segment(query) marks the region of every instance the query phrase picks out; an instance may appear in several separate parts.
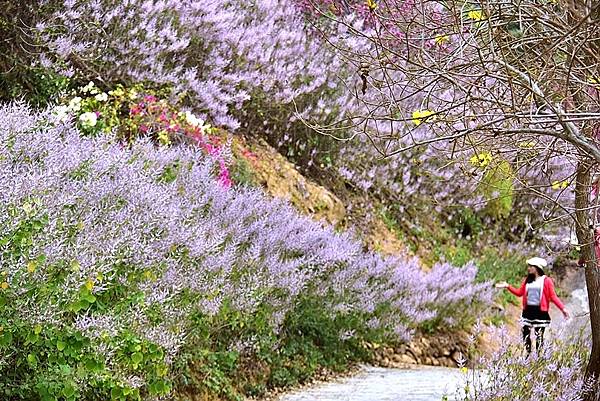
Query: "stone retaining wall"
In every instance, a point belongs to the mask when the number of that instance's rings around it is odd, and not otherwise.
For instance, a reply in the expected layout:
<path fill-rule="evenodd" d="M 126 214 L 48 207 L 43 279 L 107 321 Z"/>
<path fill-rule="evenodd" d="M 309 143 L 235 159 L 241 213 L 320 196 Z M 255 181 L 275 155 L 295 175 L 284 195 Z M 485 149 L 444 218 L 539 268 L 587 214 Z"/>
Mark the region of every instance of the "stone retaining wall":
<path fill-rule="evenodd" d="M 457 367 L 459 363 L 463 363 L 468 353 L 468 347 L 469 341 L 468 334 L 464 333 L 459 333 L 449 336 L 421 336 L 417 337 L 407 344 L 399 345 L 395 347 L 385 347 L 374 344 L 366 344 L 367 348 L 374 349 L 374 364 L 382 367 L 399 368 L 406 367 L 406 365 L 426 365 L 450 367 Z"/>

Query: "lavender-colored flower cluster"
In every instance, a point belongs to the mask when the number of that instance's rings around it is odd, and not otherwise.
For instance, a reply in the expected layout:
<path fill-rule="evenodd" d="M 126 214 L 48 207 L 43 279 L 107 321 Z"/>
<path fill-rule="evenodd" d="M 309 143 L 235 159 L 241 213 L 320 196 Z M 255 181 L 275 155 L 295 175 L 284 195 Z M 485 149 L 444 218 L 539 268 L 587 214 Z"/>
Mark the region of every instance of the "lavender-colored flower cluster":
<path fill-rule="evenodd" d="M 90 79 L 97 79 L 98 74 L 107 85 L 119 82 L 149 82 L 172 85 L 176 97 L 189 96 L 196 111 L 205 119 L 209 119 L 216 125 L 237 129 L 239 122 L 229 113 L 230 109 L 237 109 L 256 92 L 264 93 L 273 101 L 287 104 L 301 95 L 314 93 L 319 98 L 320 89 L 338 85 L 331 75 L 339 71 L 340 61 L 307 31 L 301 14 L 289 0 L 233 1 L 160 1 L 133 0 L 123 1 L 105 0 L 90 2 L 65 1 L 37 25 L 37 30 L 50 51 L 42 56 L 42 65 L 63 69 L 63 73 L 83 75 Z"/>
<path fill-rule="evenodd" d="M 191 147 L 158 148 L 147 142 L 137 142 L 127 149 L 109 137 L 83 138 L 72 125 L 61 123 L 48 114 L 35 114 L 20 104 L 1 106 L 0 112 L 0 238 L 8 237 L 33 220 L 43 225 L 19 255 L 6 253 L 0 243 L 0 256 L 7 284 L 15 291 L 14 304 L 20 319 L 31 323 L 75 328 L 94 340 L 107 359 L 113 354 L 104 341 L 126 328 L 163 347 L 171 361 L 185 342 L 192 312 L 214 317 L 224 305 L 249 316 L 260 306 L 270 309 L 274 333 L 278 331 L 285 315 L 293 312 L 299 297 L 317 298 L 332 315 L 353 313 L 364 318 L 365 326 L 393 333 L 403 340 L 424 321 L 446 319 L 449 326 L 461 319 L 465 305 L 490 301 L 490 285 L 474 283 L 475 267 L 458 268 L 440 263 L 429 273 L 423 272 L 417 259 L 406 257 L 384 257 L 362 251 L 360 243 L 347 233 L 342 234 L 298 214 L 286 202 L 265 197 L 260 191 L 249 189 L 224 189 L 212 175 L 214 161 L 201 151 Z M 57 290 L 34 295 L 23 289 L 52 281 Z M 90 302 L 80 305 L 81 292 L 95 296 Z M 94 300 L 104 307 L 93 307 Z"/>
<path fill-rule="evenodd" d="M 491 356 L 482 358 L 480 367 L 474 370 L 464 369 L 465 386 L 459 393 L 457 398 L 466 401 L 501 401 L 530 399 L 572 401 L 583 400 L 587 392 L 592 391 L 594 382 L 584 379 L 585 363 L 591 344 L 591 336 L 588 326 L 578 328 L 563 326 L 559 330 L 554 329 L 541 352 L 527 356 L 521 344 L 507 338 L 507 334 L 504 328 L 497 329 L 495 334 L 501 342 L 501 348 Z"/>

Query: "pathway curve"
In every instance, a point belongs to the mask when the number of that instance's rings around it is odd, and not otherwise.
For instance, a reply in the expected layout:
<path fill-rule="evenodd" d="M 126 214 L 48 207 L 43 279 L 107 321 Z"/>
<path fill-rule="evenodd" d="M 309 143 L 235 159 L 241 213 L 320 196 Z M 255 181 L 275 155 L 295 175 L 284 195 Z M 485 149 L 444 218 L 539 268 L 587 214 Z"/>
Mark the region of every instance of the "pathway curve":
<path fill-rule="evenodd" d="M 427 366 L 417 366 L 405 369 L 392 369 L 368 366 L 364 366 L 360 372 L 353 376 L 339 379 L 332 382 L 320 384 L 312 387 L 294 391 L 280 396 L 276 401 L 441 401 L 446 394 L 449 400 L 454 400 L 458 389 L 464 385 L 463 377 L 458 369 Z M 566 289 L 572 291 L 566 303 L 574 318 L 568 322 L 567 327 L 573 323 L 585 324 L 589 310 L 587 303 L 587 292 L 581 288 L 584 284 L 580 272 L 573 287 Z M 550 308 L 553 319 L 551 335 L 560 335 L 561 329 L 565 328 L 563 316 L 554 308 Z"/>
<path fill-rule="evenodd" d="M 361 371 L 352 377 L 344 378 L 329 383 L 325 383 L 306 389 L 299 390 L 280 396 L 277 401 L 430 401 L 440 401 L 444 395 L 450 395 L 449 399 L 453 399 L 456 390 L 461 383 L 461 374 L 458 369 L 424 366 L 420 366 L 409 369 L 393 369 L 365 366 Z"/>

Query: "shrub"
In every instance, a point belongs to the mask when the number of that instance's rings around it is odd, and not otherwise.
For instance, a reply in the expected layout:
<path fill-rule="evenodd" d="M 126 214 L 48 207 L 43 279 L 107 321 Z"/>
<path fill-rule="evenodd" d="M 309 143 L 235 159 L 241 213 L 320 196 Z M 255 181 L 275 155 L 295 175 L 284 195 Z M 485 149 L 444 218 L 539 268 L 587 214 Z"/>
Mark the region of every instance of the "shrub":
<path fill-rule="evenodd" d="M 83 139 L 72 124 L 64 124 L 51 115 L 35 115 L 20 104 L 0 108 L 0 253 L 2 265 L 0 324 L 2 328 L 0 347 L 9 357 L 0 367 L 0 385 L 15 398 L 45 398 L 135 400 L 170 393 L 174 369 L 186 365 L 185 349 L 205 358 L 233 354 L 214 361 L 225 370 L 219 377 L 230 377 L 235 370 L 223 368 L 235 364 L 242 352 L 267 359 L 295 341 L 282 342 L 287 324 L 292 326 L 304 302 L 323 308 L 313 313 L 320 319 L 328 316 L 341 331 L 339 341 L 366 338 L 371 334 L 403 341 L 428 321 L 438 326 L 455 327 L 462 319 L 452 311 L 452 305 L 489 302 L 489 284 L 474 284 L 474 267 L 458 269 L 446 264 L 437 266 L 430 275 L 422 272 L 417 260 L 406 257 L 387 258 L 362 252 L 359 242 L 299 215 L 283 201 L 269 200 L 258 191 L 245 188 L 228 190 L 217 184 L 213 173 L 215 160 L 196 147 L 156 147 L 148 142 L 136 141 L 126 148 L 107 135 Z"/>
<path fill-rule="evenodd" d="M 34 104 L 44 107 L 50 102 L 52 97 L 67 89 L 70 83 L 69 78 L 41 66 L 37 63 L 36 57 L 38 50 L 35 43 L 25 33 L 31 27 L 35 25 L 39 10 L 39 2 L 35 0 L 24 0 L 17 2 L 10 0 L 0 0 L 0 7 L 0 47 L 0 101 L 2 102 L 25 97 Z"/>
<path fill-rule="evenodd" d="M 176 97 L 187 97 L 197 113 L 204 119 L 211 119 L 215 125 L 236 129 L 240 124 L 230 113 L 252 98 L 267 95 L 270 102 L 288 104 L 288 115 L 293 113 L 292 98 L 314 93 L 317 100 L 327 87 L 329 78 L 340 62 L 304 29 L 304 21 L 292 3 L 286 0 L 249 2 L 243 1 L 205 3 L 187 0 L 155 2 L 136 0 L 127 2 L 105 0 L 96 2 L 65 2 L 45 15 L 36 27 L 38 40 L 49 50 L 40 57 L 43 65 L 56 65 L 60 70 L 88 79 L 99 79 L 106 88 L 121 83 L 129 85 L 144 82 L 171 86 Z"/>
<path fill-rule="evenodd" d="M 593 382 L 584 381 L 585 364 L 591 344 L 591 336 L 587 327 L 563 327 L 558 332 L 552 333 L 551 339 L 547 339 L 542 352 L 526 357 L 522 344 L 508 340 L 503 329 L 498 329 L 502 347 L 490 357 L 481 360 L 481 367 L 474 370 L 465 370 L 465 386 L 456 398 L 465 401 L 501 401 L 535 399 L 551 401 L 557 400 L 572 401 L 582 400 L 587 391 L 591 390 Z"/>

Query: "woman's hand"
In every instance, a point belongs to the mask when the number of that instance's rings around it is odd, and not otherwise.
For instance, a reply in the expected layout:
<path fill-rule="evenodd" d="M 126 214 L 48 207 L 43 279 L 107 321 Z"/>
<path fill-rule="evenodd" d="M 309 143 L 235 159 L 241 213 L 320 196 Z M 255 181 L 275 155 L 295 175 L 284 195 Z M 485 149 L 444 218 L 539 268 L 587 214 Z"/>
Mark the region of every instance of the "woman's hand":
<path fill-rule="evenodd" d="M 570 314 L 567 309 L 564 309 L 562 312 L 565 319 L 569 319 L 570 318 Z"/>
<path fill-rule="evenodd" d="M 501 281 L 503 282 L 499 282 L 495 284 L 495 287 L 498 288 L 506 288 L 510 285 L 505 281 Z"/>

